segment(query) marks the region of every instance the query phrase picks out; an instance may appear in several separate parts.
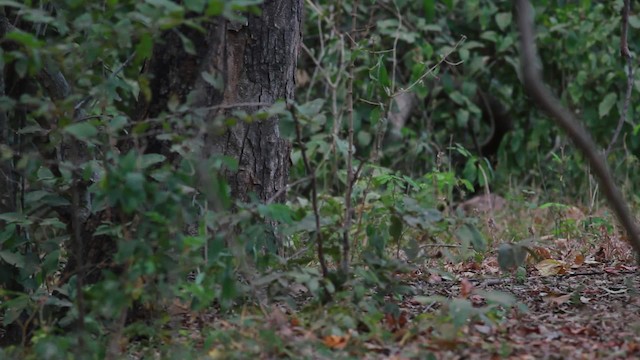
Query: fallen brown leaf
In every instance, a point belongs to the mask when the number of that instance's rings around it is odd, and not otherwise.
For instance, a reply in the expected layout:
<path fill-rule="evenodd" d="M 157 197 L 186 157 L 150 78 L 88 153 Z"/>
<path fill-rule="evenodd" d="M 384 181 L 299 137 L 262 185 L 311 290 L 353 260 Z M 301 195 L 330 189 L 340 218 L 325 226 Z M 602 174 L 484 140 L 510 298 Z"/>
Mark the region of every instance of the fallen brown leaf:
<path fill-rule="evenodd" d="M 550 259 L 545 259 L 538 263 L 535 267 L 539 272 L 543 276 L 549 276 L 561 274 L 565 274 L 567 270 L 564 262 L 558 260 Z"/>
<path fill-rule="evenodd" d="M 334 349 L 341 350 L 345 348 L 348 342 L 349 338 L 349 336 L 348 336 L 329 335 L 324 338 L 323 341 L 326 346 L 332 349 Z"/>
<path fill-rule="evenodd" d="M 544 301 L 550 304 L 555 305 L 560 305 L 568 302 L 571 298 L 571 294 L 564 294 L 566 295 L 553 296 L 549 296 L 544 298 Z"/>
<path fill-rule="evenodd" d="M 461 287 L 460 292 L 460 296 L 463 298 L 468 298 L 469 296 L 472 292 L 474 287 L 473 286 L 469 280 L 465 278 L 463 278 L 460 285 Z"/>

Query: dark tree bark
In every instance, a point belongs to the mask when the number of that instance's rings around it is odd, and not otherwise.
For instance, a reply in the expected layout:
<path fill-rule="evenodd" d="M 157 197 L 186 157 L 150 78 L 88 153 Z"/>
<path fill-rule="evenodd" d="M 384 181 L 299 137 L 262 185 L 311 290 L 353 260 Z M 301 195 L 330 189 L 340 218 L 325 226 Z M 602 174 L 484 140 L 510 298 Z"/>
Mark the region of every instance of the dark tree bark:
<path fill-rule="evenodd" d="M 5 111 L 0 111 L 0 213 L 15 212 L 17 208 L 17 199 L 19 178 L 14 168 L 13 156 L 6 156 L 17 147 L 14 128 L 11 123 Z M 0 262 L 0 287 L 7 290 L 20 291 L 23 289 L 16 280 L 18 273 L 17 269 L 9 264 Z M 17 343 L 21 340 L 21 328 L 15 324 L 5 327 L 0 324 L 0 346 L 4 346 Z M 8 28 L 9 23 L 5 16 L 0 19 L 0 38 L 4 38 Z M 4 72 L 0 72 L 0 96 L 6 96 L 5 78 Z M 0 220 L 0 231 L 7 225 L 5 221 Z"/>
<path fill-rule="evenodd" d="M 274 103 L 278 99 L 291 100 L 294 92 L 296 59 L 301 38 L 302 4 L 300 0 L 280 1 L 266 1 L 262 6 L 262 15 L 249 15 L 246 24 L 233 23 L 223 18 L 215 18 L 204 24 L 205 33 L 186 27 L 166 32 L 156 46 L 144 69 L 150 79 L 151 97 L 147 102 L 142 95 L 132 117 L 134 121 L 143 121 L 168 112 L 167 104 L 175 98 L 181 103 L 188 101 L 192 109 L 207 109 L 204 116 L 210 130 L 206 137 L 206 148 L 204 154 L 222 154 L 236 158 L 239 164 L 238 171 L 226 174 L 235 198 L 248 201 L 250 193 L 255 193 L 262 202 L 280 193 L 275 200 L 284 200 L 283 188 L 288 184 L 290 143 L 280 137 L 276 118 L 250 123 L 241 122 L 224 131 L 222 135 L 214 135 L 212 129 L 220 129 L 215 119 L 232 109 L 241 109 L 250 113 Z M 115 252 L 115 242 L 109 237 L 92 235 L 106 214 L 97 214 L 85 219 L 79 238 L 83 241 L 80 262 L 70 259 L 65 274 L 75 274 L 82 267 L 88 283 L 97 281 L 101 269 L 109 263 L 110 255 Z M 170 160 L 177 160 L 177 155 L 170 152 L 170 143 L 150 137 L 147 141 L 145 152 L 163 154 Z M 202 78 L 203 71 L 222 76 L 223 86 L 218 90 Z M 187 53 L 179 33 L 189 38 L 193 45 L 193 53 Z M 132 143 L 123 143 L 121 147 L 122 153 L 133 147 Z M 111 221 L 122 221 L 117 217 Z"/>
<path fill-rule="evenodd" d="M 302 4 L 300 0 L 269 1 L 261 5 L 262 15 L 249 15 L 245 24 L 233 23 L 219 16 L 203 24 L 206 33 L 185 26 L 165 32 L 144 69 L 151 80 L 150 87 L 152 92 L 149 100 L 142 97 L 132 116 L 134 122 L 156 117 L 169 110 L 167 104 L 175 99 L 195 109 L 206 109 L 205 118 L 210 123 L 209 130 L 216 129 L 215 119 L 231 109 L 240 109 L 250 113 L 273 104 L 278 99 L 291 100 L 294 94 L 297 53 L 301 38 Z M 264 202 L 280 192 L 279 200 L 283 199 L 289 171 L 290 143 L 279 136 L 277 118 L 249 123 L 241 122 L 221 134 L 210 131 L 206 139 L 208 153 L 222 154 L 236 158 L 239 164 L 239 170 L 227 173 L 234 197 L 247 201 L 251 192 Z M 111 213 L 90 214 L 83 202 L 72 206 L 55 209 L 68 226 L 76 247 L 64 272 L 66 277 L 82 273 L 88 282 L 95 282 L 100 276 L 100 269 L 108 265 L 117 244 L 106 235 L 94 236 L 95 229 L 104 221 L 123 221 Z M 66 98 L 70 90 L 62 74 L 56 71 L 49 71 L 46 66 L 35 78 L 17 81 L 21 86 L 12 85 L 11 97 L 18 98 L 23 93 L 36 93 L 39 84 L 54 101 Z M 15 196 L 19 193 L 17 182 L 12 177 L 12 161 L 1 161 L 0 183 L 4 189 L 15 189 L 0 193 L 0 211 L 11 211 L 15 206 Z M 56 165 L 57 153 L 63 150 L 51 146 L 47 135 L 34 136 L 33 142 L 43 158 L 51 163 L 51 171 L 56 175 L 60 175 Z M 0 117 L 0 139 L 5 144 L 11 144 L 9 137 L 19 129 L 19 124 L 8 124 L 6 117 Z M 149 137 L 146 151 L 164 154 L 171 159 L 177 156 L 170 153 L 169 144 Z M 63 144 L 74 149 L 68 153 L 70 161 L 77 163 L 88 160 L 88 155 L 79 144 Z M 202 72 L 217 74 L 224 80 L 219 90 L 203 79 Z M 74 190 L 65 195 L 85 199 L 86 184 L 76 180 Z M 187 52 L 180 34 L 192 41 L 194 52 Z M 3 15 L 0 30 L 4 33 L 12 24 Z M 132 148 L 131 142 L 124 142 L 121 149 L 122 153 Z M 40 124 L 45 130 L 51 127 L 44 118 Z"/>
<path fill-rule="evenodd" d="M 15 130 L 20 124 L 16 124 L 18 116 L 10 119 L 5 111 L 0 110 L 0 190 L 0 213 L 11 212 L 16 212 L 19 177 L 14 169 L 13 156 L 6 156 L 14 152 L 19 146 Z M 1 15 L 0 20 L 0 38 L 4 38 L 11 25 L 7 17 Z M 7 96 L 5 73 L 4 71 L 0 73 L 0 96 Z M 3 50 L 7 49 L 11 49 L 11 45 L 4 44 Z M 5 225 L 0 220 L 0 226 Z M 12 72 L 9 68 L 6 72 Z M 11 83 L 8 85 L 17 85 Z M 13 80 L 9 79 L 10 83 Z"/>
<path fill-rule="evenodd" d="M 250 123 L 241 122 L 228 129 L 221 128 L 214 120 L 227 115 L 231 109 L 250 113 L 269 106 L 279 99 L 288 100 L 293 98 L 295 83 L 294 77 L 298 50 L 301 39 L 302 0 L 267 0 L 261 7 L 262 15 L 249 15 L 245 24 L 233 23 L 221 17 L 212 19 L 203 24 L 204 33 L 186 26 L 167 31 L 156 45 L 152 57 L 147 62 L 144 71 L 150 79 L 151 96 L 147 99 L 142 96 L 131 117 L 135 122 L 159 117 L 169 110 L 167 104 L 176 99 L 181 103 L 188 103 L 191 109 L 205 109 L 204 117 L 210 126 L 205 138 L 206 148 L 205 154 L 222 154 L 236 158 L 239 164 L 238 171 L 226 173 L 235 198 L 247 201 L 254 192 L 261 201 L 269 199 L 282 200 L 289 173 L 290 143 L 280 137 L 277 117 Z M 88 184 L 80 180 L 79 175 L 67 196 L 72 200 L 72 206 L 63 206 L 53 209 L 67 225 L 72 241 L 72 254 L 62 275 L 65 280 L 77 274 L 80 286 L 100 280 L 102 268 L 113 268 L 112 258 L 117 246 L 115 239 L 107 235 L 95 235 L 95 230 L 105 221 L 118 222 L 128 220 L 110 211 L 91 213 L 83 202 Z M 37 76 L 25 80 L 26 86 L 4 86 L 12 81 L 10 68 L 0 75 L 0 96 L 11 87 L 10 97 L 17 98 L 22 94 L 44 89 L 52 100 L 66 99 L 70 90 L 61 72 L 49 71 L 46 67 Z M 13 174 L 13 159 L 0 159 L 0 212 L 16 211 L 16 195 L 21 189 Z M 63 147 L 52 146 L 47 134 L 33 137 L 33 146 L 49 164 L 54 175 L 61 175 L 55 163 Z M 0 144 L 19 146 L 10 139 L 20 126 L 0 112 Z M 171 152 L 168 143 L 149 137 L 145 151 L 164 154 L 171 160 L 177 160 L 177 155 Z M 88 160 L 89 154 L 77 144 L 63 144 L 69 151 L 69 160 L 75 163 Z M 221 87 L 214 87 L 202 78 L 203 72 L 219 75 L 223 79 Z M 0 16 L 0 37 L 12 26 L 7 16 Z M 184 43 L 179 34 L 187 37 L 193 45 L 193 52 L 185 51 Z M 131 140 L 119 144 L 122 153 L 133 148 Z M 43 120 L 42 127 L 47 129 L 52 125 Z M 17 338 L 3 338 L 13 343 L 17 342 Z"/>
<path fill-rule="evenodd" d="M 8 119 L 6 112 L 0 110 L 0 189 L 4 189 L 0 193 L 0 213 L 10 212 L 14 212 L 16 208 L 17 180 L 13 167 L 13 162 L 11 157 L 8 158 L 3 154 L 15 147 L 13 132 Z M 0 19 L 0 38 L 4 38 L 9 25 L 8 20 L 5 16 Z M 5 85 L 5 78 L 4 73 L 0 73 L 0 96 L 6 96 Z M 0 221 L 0 226 L 4 224 Z"/>
<path fill-rule="evenodd" d="M 263 8 L 263 15 L 259 17 L 251 17 L 247 25 L 236 30 L 227 24 L 224 30 L 226 32 L 224 42 L 217 47 L 213 66 L 225 76 L 225 88 L 222 104 L 253 102 L 270 104 L 279 99 L 291 100 L 294 96 L 296 59 L 301 37 L 301 19 L 302 5 L 300 0 L 288 0 L 286 1 L 267 1 Z M 251 124 L 238 124 L 223 136 L 215 138 L 212 143 L 214 151 L 235 157 L 239 160 L 240 170 L 230 178 L 231 186 L 238 197 L 245 199 L 248 192 L 255 191 L 261 200 L 267 200 L 286 185 L 288 177 L 290 144 L 279 136 L 277 119 L 270 119 L 265 121 Z"/>
<path fill-rule="evenodd" d="M 270 0 L 262 4 L 262 15 L 249 15 L 246 24 L 236 24 L 222 18 L 215 18 L 204 24 L 206 33 L 187 27 L 166 32 L 155 46 L 152 57 L 147 62 L 144 71 L 150 79 L 151 98 L 147 101 L 142 95 L 132 117 L 134 121 L 143 121 L 150 118 L 155 118 L 169 111 L 167 104 L 175 99 L 182 103 L 188 101 L 191 109 L 208 109 L 205 117 L 210 129 L 216 129 L 215 118 L 230 109 L 241 109 L 250 113 L 273 103 L 279 99 L 293 99 L 295 84 L 294 78 L 298 48 L 301 41 L 301 27 L 302 5 L 301 0 Z M 241 122 L 225 131 L 222 135 L 206 134 L 207 153 L 222 154 L 236 158 L 239 164 L 238 171 L 226 173 L 234 198 L 247 201 L 253 192 L 263 201 L 271 198 L 287 185 L 291 144 L 279 136 L 278 119 L 272 118 L 263 121 L 248 123 Z M 105 254 L 114 254 L 116 245 L 107 238 L 91 236 L 99 222 L 88 224 L 99 217 L 91 216 L 81 236 L 85 239 L 83 253 L 85 267 L 98 264 L 105 264 Z M 177 159 L 177 155 L 170 152 L 169 143 L 150 136 L 147 140 L 145 152 L 163 154 L 171 160 Z M 220 90 L 206 82 L 202 76 L 203 71 L 222 76 L 223 85 Z M 185 49 L 179 33 L 189 38 L 193 45 L 194 52 L 190 54 Z M 133 144 L 122 144 L 122 153 Z M 282 200 L 285 195 L 281 195 L 274 200 Z"/>
<path fill-rule="evenodd" d="M 152 95 L 150 102 L 140 102 L 135 118 L 140 120 L 156 116 L 167 110 L 166 105 L 171 97 L 177 96 L 183 102 L 189 97 L 193 108 L 208 108 L 207 118 L 211 129 L 217 128 L 214 119 L 231 109 L 241 109 L 251 113 L 280 99 L 289 100 L 293 98 L 295 85 L 294 77 L 298 50 L 301 39 L 302 4 L 300 0 L 271 1 L 263 3 L 261 15 L 249 15 L 246 24 L 233 23 L 219 17 L 206 24 L 207 34 L 186 28 L 181 30 L 194 44 L 196 54 L 187 54 L 177 32 L 167 32 L 157 47 L 148 65 L 148 71 L 152 77 L 151 83 Z M 254 192 L 263 201 L 271 198 L 287 184 L 289 165 L 290 143 L 279 136 L 278 119 L 273 118 L 262 121 L 249 123 L 240 122 L 220 135 L 210 134 L 207 139 L 208 151 L 233 157 L 239 161 L 238 172 L 228 173 L 228 177 L 234 196 L 242 200 L 248 200 L 248 194 Z M 201 72 L 217 74 L 223 78 L 223 86 L 221 90 L 215 88 L 203 79 Z M 147 151 L 164 153 L 170 156 L 161 142 L 151 139 Z"/>
<path fill-rule="evenodd" d="M 249 15 L 245 24 L 233 23 L 219 16 L 203 24 L 206 33 L 185 26 L 165 32 L 144 69 L 150 79 L 151 97 L 147 100 L 142 96 L 132 115 L 133 120 L 140 121 L 157 117 L 168 110 L 167 104 L 174 98 L 184 104 L 189 98 L 189 106 L 195 109 L 208 109 L 205 118 L 210 122 L 231 109 L 240 109 L 250 113 L 274 103 L 278 99 L 291 100 L 295 86 L 294 76 L 298 49 L 301 39 L 302 4 L 300 0 L 275 1 L 270 0 L 261 5 L 262 15 Z M 238 199 L 247 200 L 252 191 L 262 200 L 270 199 L 286 186 L 288 176 L 290 144 L 279 136 L 278 119 L 272 118 L 263 121 L 240 123 L 226 130 L 223 134 L 207 135 L 208 153 L 224 154 L 238 159 L 239 171 L 227 174 L 234 193 Z M 96 270 L 105 265 L 109 253 L 115 252 L 115 243 L 104 236 L 93 236 L 94 231 L 103 220 L 119 220 L 105 218 L 106 214 L 75 214 L 68 208 L 56 209 L 71 228 L 80 229 L 75 236 L 83 241 L 81 258 L 85 267 L 92 267 Z M 11 97 L 17 98 L 23 93 L 37 92 L 38 85 L 54 100 L 64 99 L 70 91 L 62 74 L 44 70 L 34 78 L 13 81 L 22 86 L 11 85 Z M 15 211 L 16 197 L 19 191 L 11 159 L 0 160 L 0 184 L 3 190 L 0 194 L 0 212 Z M 54 174 L 59 175 L 55 163 L 59 149 L 50 146 L 48 136 L 34 136 L 33 144 L 45 159 L 50 160 Z M 11 124 L 3 112 L 0 116 L 0 140 L 2 144 L 18 146 L 11 137 L 21 124 Z M 146 151 L 161 153 L 172 158 L 168 144 L 150 137 Z M 213 73 L 222 77 L 223 85 L 219 90 L 202 78 L 202 72 Z M 68 276 L 77 273 L 81 266 L 72 257 L 65 272 Z M 88 154 L 79 149 L 70 155 L 77 162 L 87 161 Z M 0 24 L 1 35 L 14 25 L 3 15 Z M 188 53 L 179 34 L 185 36 L 193 43 L 194 53 Z M 0 92 L 4 93 L 5 76 L 0 76 Z M 132 143 L 122 143 L 122 152 L 132 148 Z M 78 191 L 83 192 L 87 184 L 78 184 Z M 83 268 L 85 274 L 97 275 L 89 269 Z M 51 126 L 43 120 L 42 127 L 47 129 Z M 11 69 L 5 69 L 5 73 L 12 74 Z"/>

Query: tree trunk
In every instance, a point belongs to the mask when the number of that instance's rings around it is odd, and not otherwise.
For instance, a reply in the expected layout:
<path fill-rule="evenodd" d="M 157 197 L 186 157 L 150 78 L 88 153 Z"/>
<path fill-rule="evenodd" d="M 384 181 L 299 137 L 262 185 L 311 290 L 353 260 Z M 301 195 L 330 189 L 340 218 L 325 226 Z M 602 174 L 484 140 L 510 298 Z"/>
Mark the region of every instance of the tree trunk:
<path fill-rule="evenodd" d="M 150 79 L 151 95 L 149 101 L 141 95 L 132 117 L 135 122 L 158 117 L 169 111 L 167 104 L 174 102 L 188 103 L 190 109 L 209 109 L 205 116 L 210 129 L 215 128 L 214 119 L 230 110 L 243 110 L 250 113 L 274 103 L 278 99 L 293 99 L 295 83 L 294 78 L 298 48 L 301 41 L 301 26 L 302 4 L 300 0 L 278 1 L 267 1 L 261 6 L 263 15 L 249 15 L 246 24 L 232 23 L 221 17 L 213 19 L 205 24 L 206 33 L 185 26 L 164 33 L 143 70 Z M 278 118 L 249 123 L 241 122 L 224 131 L 223 135 L 206 135 L 206 153 L 222 154 L 238 159 L 238 171 L 226 173 L 234 198 L 246 201 L 251 193 L 255 193 L 260 200 L 265 201 L 280 192 L 273 200 L 283 200 L 289 172 L 290 143 L 279 136 Z M 89 218 L 82 234 L 85 240 L 82 252 L 85 266 L 104 264 L 109 255 L 115 253 L 115 243 L 104 236 L 96 237 L 92 234 L 99 222 L 94 224 L 91 220 L 101 219 L 99 215 Z M 145 152 L 162 154 L 175 161 L 178 155 L 171 153 L 169 142 L 148 137 Z M 202 72 L 221 76 L 223 85 L 219 90 L 203 79 Z M 187 37 L 193 45 L 191 53 L 187 52 L 180 34 Z M 70 261 L 65 272 L 74 273 L 75 261 Z M 124 143 L 121 148 L 122 154 L 132 147 L 132 143 Z M 92 276 L 87 282 L 97 281 Z"/>
<path fill-rule="evenodd" d="M 200 114 L 206 122 L 204 157 L 214 153 L 236 158 L 239 165 L 237 171 L 226 170 L 234 198 L 247 201 L 253 192 L 259 200 L 283 200 L 288 177 L 290 144 L 279 136 L 277 117 L 249 123 L 241 122 L 227 129 L 215 122 L 230 116 L 233 109 L 251 113 L 269 106 L 279 99 L 292 100 L 295 86 L 294 78 L 298 48 L 301 41 L 302 0 L 268 0 L 261 6 L 261 15 L 249 15 L 244 23 L 231 22 L 220 16 L 201 24 L 204 32 L 186 26 L 166 31 L 156 45 L 143 70 L 150 80 L 150 94 L 142 92 L 131 117 L 134 122 L 162 118 L 163 113 L 171 112 L 168 104 L 186 104 L 191 112 Z M 51 206 L 66 225 L 71 239 L 69 258 L 61 278 L 68 279 L 77 274 L 78 294 L 82 294 L 81 285 L 98 281 L 104 268 L 114 269 L 112 260 L 118 245 L 114 237 L 94 233 L 103 222 L 127 222 L 127 216 L 118 216 L 111 211 L 90 212 L 86 192 L 90 181 L 82 180 L 79 172 L 73 174 L 72 187 L 60 195 L 70 198 L 72 205 Z M 23 188 L 14 169 L 14 161 L 8 148 L 17 153 L 22 143 L 13 139 L 24 124 L 19 116 L 8 117 L 4 112 L 0 115 L 0 213 L 17 211 L 17 200 Z M 53 101 L 65 100 L 70 94 L 70 88 L 60 71 L 47 68 L 37 74 L 24 80 L 12 77 L 13 69 L 6 67 L 0 77 L 0 93 L 16 99 L 23 94 L 40 94 L 43 89 Z M 59 144 L 51 141 L 48 131 L 55 120 L 35 118 L 44 131 L 29 138 L 55 176 L 61 177 L 58 162 L 65 148 L 69 159 L 74 165 L 88 161 L 90 154 L 79 144 Z M 18 282 L 14 288 L 8 284 L 16 279 L 17 267 L 0 261 L 0 282 L 3 288 L 18 291 L 24 290 Z M 170 160 L 177 160 L 178 155 L 171 152 L 170 144 L 149 136 L 145 152 L 165 154 Z M 3 14 L 0 18 L 0 38 L 18 22 Z M 1 327 L 3 342 L 18 343 L 21 334 Z M 119 145 L 121 154 L 133 148 L 133 139 L 125 139 Z M 214 86 L 203 77 L 203 72 L 222 79 L 221 86 Z M 74 117 L 81 118 L 82 107 L 77 105 Z M 4 49 L 13 45 L 9 42 L 2 45 Z M 15 109 L 16 114 L 27 110 Z"/>
<path fill-rule="evenodd" d="M 231 22 L 223 17 L 216 17 L 202 24 L 204 32 L 185 26 L 166 31 L 156 44 L 152 55 L 143 70 L 150 80 L 148 97 L 141 95 L 131 117 L 134 122 L 162 118 L 163 113 L 171 112 L 168 104 L 186 104 L 191 112 L 202 115 L 206 123 L 204 156 L 216 153 L 235 158 L 239 165 L 236 171 L 226 170 L 234 198 L 247 201 L 254 193 L 260 201 L 284 199 L 284 189 L 288 181 L 290 145 L 288 141 L 280 137 L 277 118 L 248 122 L 240 122 L 227 129 L 216 122 L 230 116 L 233 109 L 250 113 L 268 107 L 277 100 L 291 100 L 294 94 L 297 53 L 301 40 L 302 0 L 267 0 L 261 7 L 261 15 L 249 15 L 244 23 Z M 90 212 L 86 192 L 90 181 L 80 180 L 80 172 L 74 174 L 73 186 L 60 195 L 70 198 L 72 204 L 52 207 L 67 227 L 71 240 L 71 253 L 63 273 L 64 280 L 77 274 L 79 285 L 100 280 L 102 268 L 113 268 L 112 258 L 117 250 L 116 239 L 108 235 L 96 235 L 95 231 L 104 222 L 124 222 L 128 217 L 119 217 L 110 211 Z M 18 100 L 22 94 L 39 94 L 43 89 L 53 101 L 65 100 L 70 94 L 70 88 L 61 72 L 50 68 L 46 67 L 33 77 L 22 80 L 10 76 L 16 72 L 7 67 L 0 76 L 0 96 L 7 90 L 7 96 Z M 16 202 L 22 188 L 14 171 L 14 159 L 3 157 L 9 145 L 15 153 L 20 147 L 11 137 L 25 124 L 0 112 L 0 213 L 17 211 Z M 76 165 L 89 160 L 89 155 L 80 144 L 60 144 L 51 142 L 48 133 L 54 119 L 36 119 L 44 131 L 29 138 L 55 176 L 62 176 L 57 164 L 65 148 L 70 146 L 67 159 Z M 149 136 L 145 152 L 165 154 L 171 160 L 177 160 L 177 154 L 171 152 L 170 144 Z M 12 288 L 7 284 L 15 278 L 15 267 L 0 261 L 0 280 L 5 288 Z M 6 16 L 0 16 L 0 38 L 14 23 Z M 214 86 L 203 77 L 203 72 L 222 79 L 221 86 Z M 121 154 L 133 148 L 133 139 L 126 139 L 119 145 Z M 77 107 L 75 116 L 81 117 L 82 107 Z M 13 46 L 10 42 L 2 47 Z"/>
<path fill-rule="evenodd" d="M 150 103 L 143 101 L 139 104 L 135 118 L 139 120 L 160 115 L 166 108 L 171 98 L 176 97 L 182 102 L 191 99 L 189 106 L 195 108 L 208 108 L 207 119 L 211 128 L 216 128 L 215 119 L 231 110 L 243 110 L 250 113 L 273 104 L 277 99 L 290 100 L 294 96 L 296 59 L 301 37 L 302 4 L 300 0 L 271 0 L 262 4 L 262 15 L 249 15 L 246 24 L 233 23 L 222 18 L 214 19 L 206 25 L 207 34 L 188 28 L 180 29 L 193 43 L 196 54 L 188 54 L 179 35 L 173 31 L 166 33 L 161 44 L 156 47 L 147 69 L 152 77 L 150 85 L 152 92 Z M 226 130 L 223 135 L 208 134 L 207 145 L 210 152 L 230 156 L 238 160 L 239 170 L 226 174 L 235 198 L 246 201 L 253 191 L 262 202 L 271 198 L 287 185 L 291 144 L 280 136 L 277 117 L 250 123 L 241 122 Z M 203 71 L 222 77 L 223 83 L 221 89 L 217 89 L 202 78 Z M 160 141 L 150 139 L 147 151 L 167 154 Z M 284 199 L 283 194 L 275 200 Z"/>

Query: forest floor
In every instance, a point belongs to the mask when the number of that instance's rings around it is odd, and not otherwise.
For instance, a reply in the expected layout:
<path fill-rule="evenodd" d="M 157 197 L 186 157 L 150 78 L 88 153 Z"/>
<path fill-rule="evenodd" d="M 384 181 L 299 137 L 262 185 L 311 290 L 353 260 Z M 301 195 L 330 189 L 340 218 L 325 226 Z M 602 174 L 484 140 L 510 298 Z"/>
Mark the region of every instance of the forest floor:
<path fill-rule="evenodd" d="M 328 307 L 317 305 L 293 308 L 284 304 L 272 304 L 260 311 L 244 309 L 232 317 L 219 315 L 213 312 L 194 314 L 186 310 L 181 313 L 180 343 L 188 342 L 203 351 L 209 359 L 247 358 L 268 359 L 282 358 L 303 359 L 585 359 L 640 358 L 640 290 L 636 262 L 627 243 L 617 235 L 612 235 L 611 227 L 599 226 L 594 233 L 572 233 L 572 237 L 540 236 L 531 249 L 537 256 L 529 256 L 524 271 L 507 274 L 499 270 L 496 254 L 490 254 L 481 260 L 445 264 L 445 270 L 436 270 L 436 261 L 413 267 L 413 271 L 396 275 L 398 282 L 413 289 L 412 296 L 388 296 L 384 310 L 372 304 L 370 312 L 361 305 L 338 303 Z M 489 298 L 510 293 L 518 302 L 511 308 L 497 307 L 498 312 L 485 310 Z M 442 302 L 425 301 L 441 295 Z M 450 308 L 456 301 L 458 306 L 455 314 Z M 456 325 L 458 315 L 463 320 Z M 443 267 L 441 259 L 437 266 Z"/>

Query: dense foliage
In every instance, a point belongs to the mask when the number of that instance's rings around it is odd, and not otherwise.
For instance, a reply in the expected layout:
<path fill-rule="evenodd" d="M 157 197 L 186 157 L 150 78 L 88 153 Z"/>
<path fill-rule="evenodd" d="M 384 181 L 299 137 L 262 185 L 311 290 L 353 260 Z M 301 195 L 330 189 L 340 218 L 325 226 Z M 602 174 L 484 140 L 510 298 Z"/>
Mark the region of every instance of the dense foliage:
<path fill-rule="evenodd" d="M 511 127 L 500 147 L 495 175 L 485 168 L 490 181 L 495 179 L 497 188 L 514 190 L 543 187 L 547 195 L 576 196 L 589 202 L 586 190 L 590 185 L 582 163 L 551 120 L 531 106 L 520 83 L 517 36 L 511 1 L 477 1 L 437 1 L 360 4 L 359 42 L 356 66 L 356 135 L 360 152 L 365 156 L 373 147 L 373 141 L 379 129 L 378 120 L 395 105 L 391 100 L 407 90 L 417 95 L 417 103 L 404 127 L 395 130 L 391 125 L 388 131 L 400 131 L 402 136 L 385 143 L 382 164 L 415 177 L 443 168 L 441 154 L 453 159 L 452 145 L 459 144 L 476 154 L 474 142 L 491 135 L 488 124 L 482 121 L 478 91 L 496 98 L 507 110 Z M 621 113 L 627 80 L 626 67 L 619 53 L 621 0 L 606 4 L 587 1 L 536 1 L 539 47 L 547 82 L 567 106 L 578 114 L 603 148 L 608 148 Z M 311 10 L 305 40 L 311 56 L 302 55 L 303 69 L 311 75 L 310 84 L 297 94 L 304 102 L 316 98 L 327 99 L 328 121 L 341 115 L 333 102 L 342 103 L 347 90 L 335 85 L 346 81 L 345 66 L 348 41 L 336 30 L 346 27 L 350 20 L 349 8 L 333 9 L 328 3 L 323 12 Z M 613 147 L 610 158 L 622 179 L 630 186 L 634 183 L 626 169 L 635 162 L 638 144 L 633 134 L 635 125 L 632 121 L 635 108 L 631 104 L 621 139 Z M 467 166 L 462 174 L 464 179 L 474 182 L 482 179 L 475 167 Z M 637 16 L 631 16 L 629 24 L 633 30 L 639 26 Z M 630 48 L 638 41 L 630 37 Z M 323 68 L 314 67 L 317 60 Z M 634 84 L 633 95 L 639 90 Z"/>
<path fill-rule="evenodd" d="M 1 1 L 4 34 L 0 61 L 5 73 L 0 106 L 2 174 L 14 204 L 2 203 L 0 218 L 0 307 L 2 316 L 0 356 L 52 359 L 65 358 L 104 358 L 129 342 L 166 357 L 196 356 L 227 340 L 225 332 L 213 328 L 195 348 L 175 323 L 176 306 L 201 314 L 213 312 L 230 316 L 245 311 L 254 313 L 273 301 L 329 319 L 322 329 L 326 334 L 346 334 L 353 328 L 374 329 L 387 313 L 399 317 L 398 307 L 387 300 L 425 293 L 402 282 L 402 276 L 429 262 L 430 270 L 447 278 L 446 263 L 480 262 L 504 240 L 528 238 L 526 224 L 507 231 L 512 238 L 498 238 L 486 223 L 455 208 L 458 201 L 487 188 L 525 202 L 531 208 L 572 197 L 591 205 L 595 187 L 581 159 L 546 116 L 533 108 L 520 83 L 517 34 L 511 1 L 459 0 L 307 1 L 295 104 L 279 103 L 256 114 L 233 112 L 213 125 L 188 103 L 170 102 L 161 117 L 133 121 L 138 98 L 150 96 L 149 79 L 141 70 L 163 32 L 177 31 L 188 54 L 194 46 L 180 28 L 198 29 L 213 16 L 241 23 L 248 13 L 259 14 L 259 0 L 179 1 Z M 535 1 L 541 59 L 548 81 L 567 107 L 580 116 L 601 146 L 608 147 L 621 114 L 627 74 L 618 54 L 621 2 L 559 1 Z M 258 121 L 278 115 L 282 132 L 293 142 L 291 177 L 285 203 L 233 200 L 224 174 L 238 166 L 235 158 L 205 154 L 202 135 L 242 121 Z M 423 304 L 437 304 L 442 312 L 421 318 L 436 338 L 454 340 L 470 318 L 492 323 L 502 321 L 514 298 L 494 292 L 480 308 L 466 298 L 451 300 L 440 296 L 418 297 Z M 638 142 L 634 115 L 639 105 L 632 103 L 623 132 L 608 158 L 629 190 L 635 190 Z M 96 218 L 96 234 L 117 250 L 101 264 L 84 264 L 76 240 L 82 231 L 63 218 L 88 219 L 107 210 L 115 221 Z M 478 154 L 479 142 L 494 135 L 497 124 L 485 121 L 483 103 L 489 97 L 499 102 L 509 123 L 504 139 L 489 160 Z M 137 140 L 150 136 L 170 143 L 171 155 L 144 152 Z M 66 93 L 54 94 L 38 78 L 63 74 Z M 525 253 L 507 255 L 507 268 L 519 268 Z M 271 343 L 273 353 L 287 352 L 265 333 L 262 345 Z M 213 86 L 221 86 L 221 74 L 201 74 Z M 401 124 L 389 119 L 407 110 Z M 632 15 L 629 26 L 639 29 L 640 20 Z M 433 244 L 446 246 L 436 253 L 427 250 Z M 575 231 L 575 223 L 558 231 Z M 632 51 L 638 42 L 630 36 Z M 634 82 L 633 97 L 640 90 Z"/>

